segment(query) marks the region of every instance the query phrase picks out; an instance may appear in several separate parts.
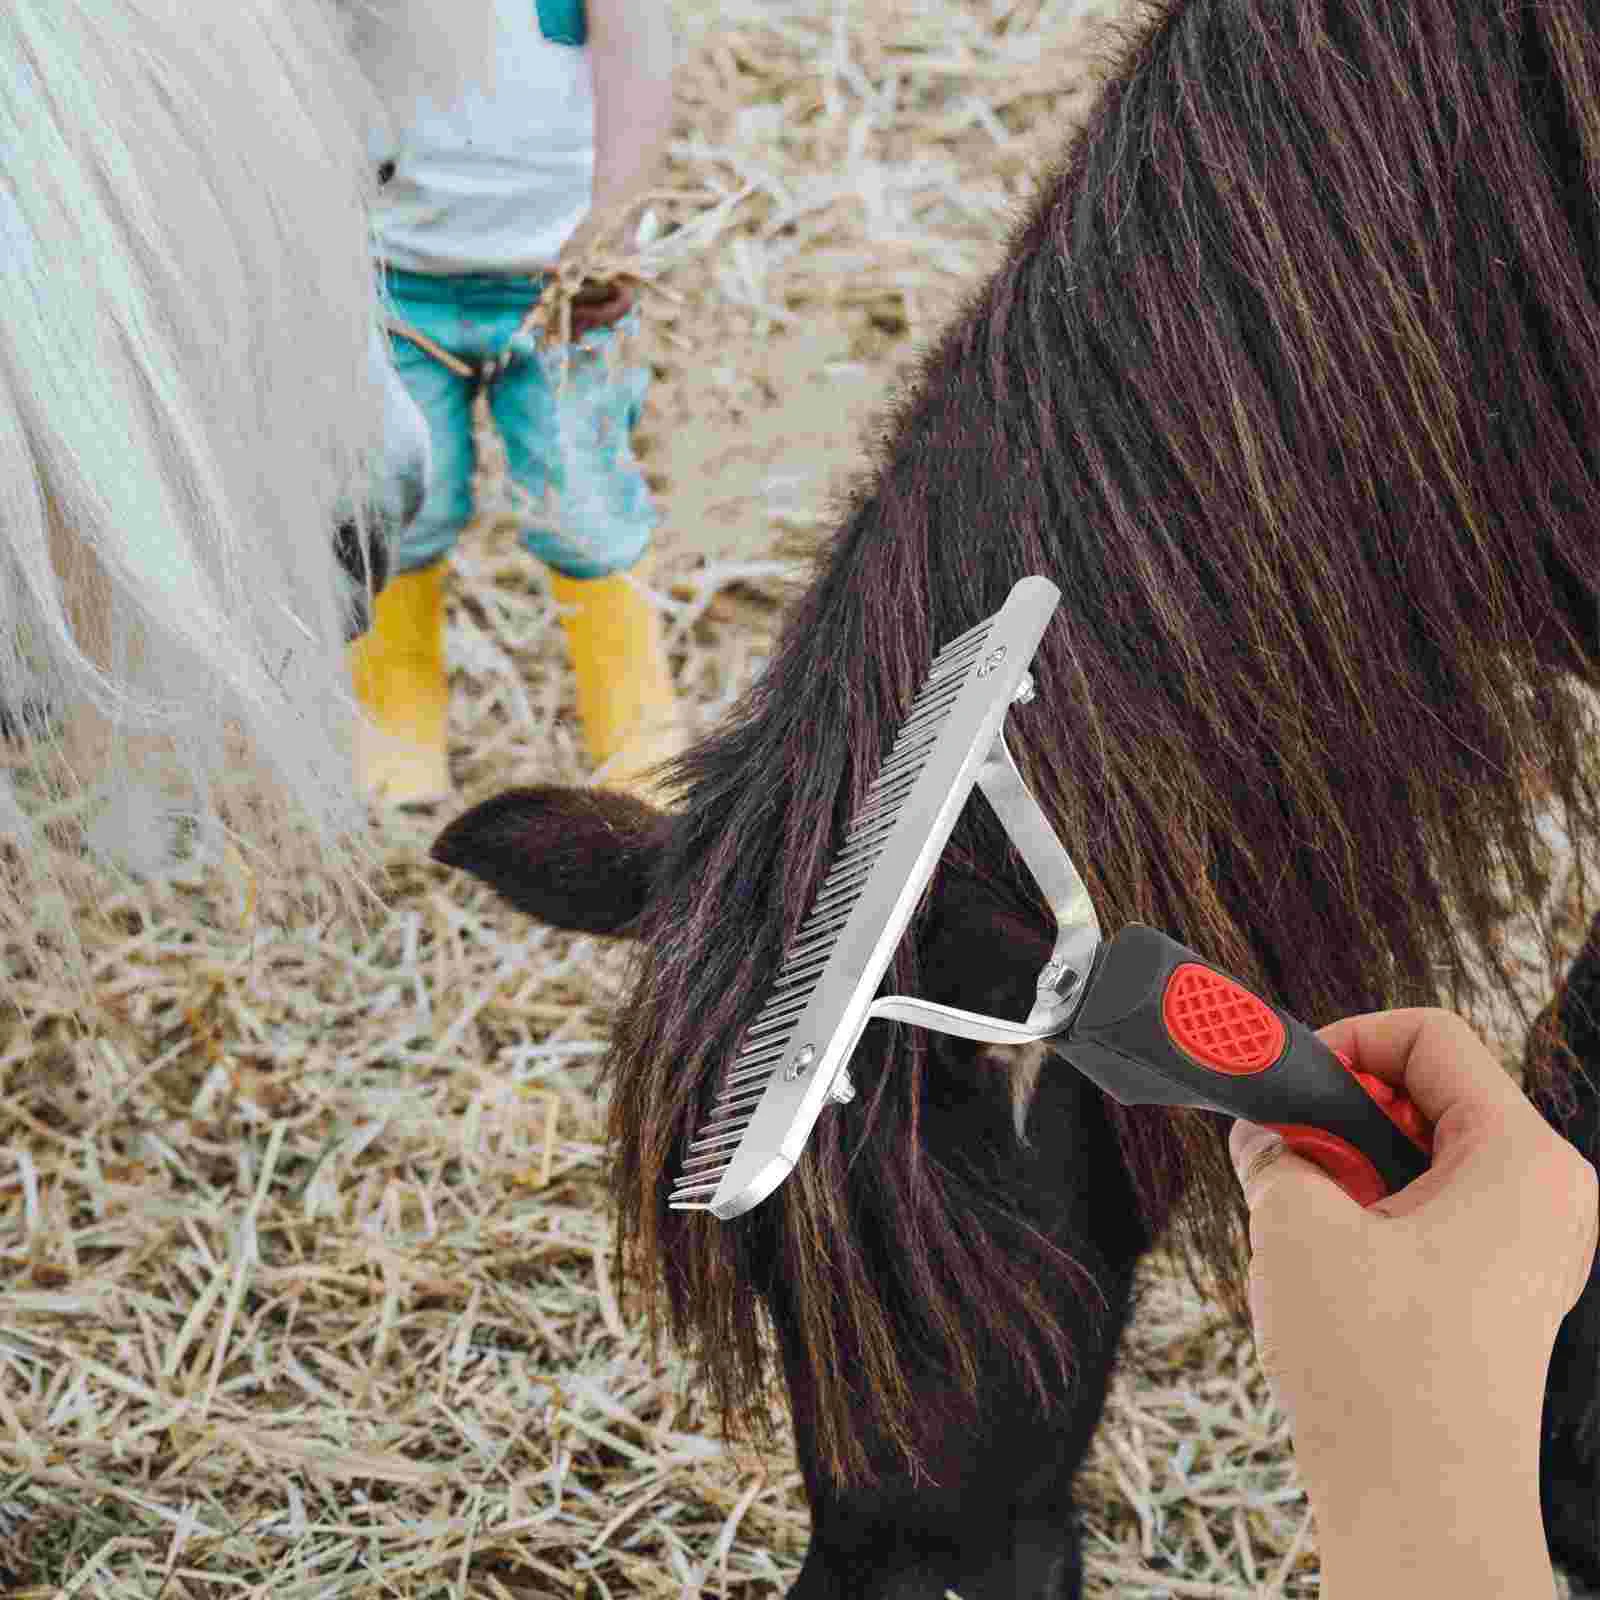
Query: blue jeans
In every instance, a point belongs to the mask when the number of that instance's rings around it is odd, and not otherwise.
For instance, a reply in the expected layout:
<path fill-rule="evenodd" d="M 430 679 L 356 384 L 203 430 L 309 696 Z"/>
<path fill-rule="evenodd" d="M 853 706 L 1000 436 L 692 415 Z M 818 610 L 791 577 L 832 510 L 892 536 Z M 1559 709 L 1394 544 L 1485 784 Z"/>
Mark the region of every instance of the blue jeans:
<path fill-rule="evenodd" d="M 488 386 L 490 410 L 506 447 L 510 477 L 527 496 L 519 538 L 532 555 L 571 578 L 596 578 L 627 569 L 643 555 L 658 517 L 629 442 L 650 380 L 647 368 L 614 369 L 607 352 L 616 335 L 637 329 L 637 309 L 614 328 L 596 329 L 566 348 L 539 349 L 533 337 L 512 338 L 544 286 L 543 278 L 476 275 L 434 276 L 387 269 L 384 283 L 398 317 L 453 355 L 480 368 L 510 349 L 509 364 Z M 411 341 L 390 335 L 398 372 L 429 424 L 434 471 L 422 508 L 399 542 L 394 569 L 411 572 L 446 558 L 473 515 L 472 477 L 476 463 L 471 414 L 476 381 L 451 371 Z"/>

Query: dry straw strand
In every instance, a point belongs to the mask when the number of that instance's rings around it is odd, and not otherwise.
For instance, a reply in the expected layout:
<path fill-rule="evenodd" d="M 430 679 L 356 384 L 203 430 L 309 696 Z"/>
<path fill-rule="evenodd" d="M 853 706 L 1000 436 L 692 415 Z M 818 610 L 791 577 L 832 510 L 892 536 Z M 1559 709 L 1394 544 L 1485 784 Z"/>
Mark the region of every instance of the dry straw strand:
<path fill-rule="evenodd" d="M 364 922 L 289 863 L 231 856 L 193 881 L 134 886 L 83 873 L 66 906 L 96 972 L 89 995 L 65 991 L 0 932 L 0 1583 L 17 1595 L 189 1600 L 697 1595 L 766 1600 L 794 1581 L 807 1535 L 806 1511 L 788 1440 L 767 1457 L 722 1441 L 676 1360 L 656 1368 L 611 1266 L 597 1063 L 629 963 L 625 949 L 536 928 L 425 860 L 442 816 L 387 817 L 372 838 L 383 871 Z M 687 48 L 673 145 L 640 244 L 619 233 L 589 265 L 644 282 L 641 352 L 656 374 L 637 448 L 664 514 L 652 594 L 663 609 L 680 693 L 708 726 L 760 672 L 779 604 L 872 435 L 876 411 L 915 351 L 992 260 L 1092 87 L 1094 14 L 1074 0 L 681 1 Z M 1140 1307 L 1081 1487 L 1090 1596 L 1306 1597 L 1318 1592 L 1313 1532 L 1279 1415 L 1249 1350 L 1157 1255 L 1141 1269 Z M 517 546 L 498 445 L 485 434 L 478 522 L 452 563 L 452 758 L 465 804 L 516 783 L 587 781 L 564 648 L 543 580 Z M 1529 958 L 1530 991 L 1549 974 Z"/>

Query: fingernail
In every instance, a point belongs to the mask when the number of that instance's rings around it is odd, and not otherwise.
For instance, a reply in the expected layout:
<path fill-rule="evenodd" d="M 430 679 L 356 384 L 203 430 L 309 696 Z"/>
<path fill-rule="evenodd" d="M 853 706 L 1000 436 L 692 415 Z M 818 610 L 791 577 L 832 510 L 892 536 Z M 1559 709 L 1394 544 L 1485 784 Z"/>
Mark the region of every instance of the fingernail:
<path fill-rule="evenodd" d="M 1235 1122 L 1229 1136 L 1230 1153 L 1237 1174 L 1242 1184 L 1256 1157 L 1281 1144 L 1281 1137 L 1271 1130 L 1242 1119 Z"/>

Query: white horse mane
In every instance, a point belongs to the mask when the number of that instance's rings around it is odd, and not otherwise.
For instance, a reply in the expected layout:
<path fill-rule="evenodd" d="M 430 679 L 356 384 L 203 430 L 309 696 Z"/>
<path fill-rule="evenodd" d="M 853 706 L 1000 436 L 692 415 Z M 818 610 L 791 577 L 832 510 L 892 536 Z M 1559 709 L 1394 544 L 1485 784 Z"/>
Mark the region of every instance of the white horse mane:
<path fill-rule="evenodd" d="M 0 704 L 11 738 L 0 750 L 0 928 L 26 944 L 62 862 L 87 845 L 144 871 L 170 864 L 175 836 L 265 851 L 287 830 L 304 834 L 336 868 L 350 868 L 352 701 L 345 684 L 342 589 L 331 542 L 338 509 L 364 506 L 381 445 L 383 400 L 368 357 L 379 323 L 366 210 L 374 184 L 365 141 L 375 118 L 399 114 L 418 93 L 448 94 L 489 70 L 493 0 L 9 0 L 0 10 Z"/>

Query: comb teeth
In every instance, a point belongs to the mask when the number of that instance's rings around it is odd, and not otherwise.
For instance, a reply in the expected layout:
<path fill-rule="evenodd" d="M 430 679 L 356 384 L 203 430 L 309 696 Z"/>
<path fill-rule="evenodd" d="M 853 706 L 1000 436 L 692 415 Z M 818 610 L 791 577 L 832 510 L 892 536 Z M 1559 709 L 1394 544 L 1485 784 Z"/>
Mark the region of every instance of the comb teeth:
<path fill-rule="evenodd" d="M 945 647 L 936 658 L 899 733 L 852 822 L 807 917 L 796 934 L 764 1006 L 748 1028 L 707 1121 L 698 1131 L 668 1204 L 679 1209 L 707 1209 L 777 1065 L 787 1053 L 796 1025 L 816 990 L 837 936 L 859 901 L 904 798 L 915 785 L 937 740 L 941 716 L 979 657 L 993 622 L 991 617 Z"/>
<path fill-rule="evenodd" d="M 939 651 L 787 952 L 762 1008 L 746 1030 L 706 1121 L 697 1129 L 668 1202 L 674 1209 L 710 1209 L 725 1220 L 752 1207 L 788 1175 L 866 1021 L 867 1008 L 926 883 L 1059 596 L 1045 579 L 1029 578 L 1016 585 L 1003 610 L 973 627 Z"/>

